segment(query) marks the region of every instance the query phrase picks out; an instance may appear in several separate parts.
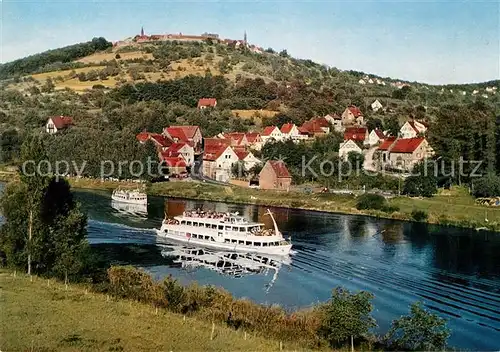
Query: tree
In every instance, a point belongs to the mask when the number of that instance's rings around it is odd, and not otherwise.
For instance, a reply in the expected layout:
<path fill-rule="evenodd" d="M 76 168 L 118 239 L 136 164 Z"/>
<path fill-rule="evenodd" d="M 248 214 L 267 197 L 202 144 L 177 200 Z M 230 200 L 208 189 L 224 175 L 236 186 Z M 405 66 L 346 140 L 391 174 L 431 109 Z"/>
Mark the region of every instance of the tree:
<path fill-rule="evenodd" d="M 370 292 L 362 291 L 354 294 L 343 288 L 337 287 L 332 292 L 332 296 L 328 302 L 319 307 L 322 314 L 322 319 L 319 332 L 330 344 L 333 347 L 341 345 L 348 341 L 349 338 L 354 339 L 358 339 L 364 337 L 368 334 L 370 329 L 376 327 L 377 325 L 374 319 L 370 314 L 373 308 L 371 301 L 374 297 Z"/>
<path fill-rule="evenodd" d="M 434 314 L 426 311 L 422 306 L 421 302 L 415 302 L 410 309 L 410 314 L 393 321 L 391 328 L 385 338 L 387 344 L 392 348 L 400 350 L 429 351 L 444 350 L 447 345 L 447 341 L 450 335 L 450 330 L 446 328 L 446 320 Z"/>
<path fill-rule="evenodd" d="M 237 162 L 232 164 L 231 171 L 233 176 L 239 178 L 246 177 L 248 174 L 248 170 L 246 170 L 245 163 L 241 160 Z"/>
<path fill-rule="evenodd" d="M 30 276 L 33 271 L 40 274 L 55 275 L 67 279 L 69 275 L 79 272 L 84 266 L 83 256 L 87 249 L 86 234 L 87 219 L 85 215 L 81 213 L 79 206 L 74 200 L 68 183 L 53 176 L 49 176 L 47 170 L 37 169 L 37 165 L 42 165 L 41 161 L 46 160 L 43 145 L 38 136 L 29 136 L 22 147 L 21 152 L 20 182 L 13 182 L 8 185 L 0 202 L 1 209 L 5 219 L 5 223 L 0 230 L 0 252 L 6 265 L 26 268 Z"/>
<path fill-rule="evenodd" d="M 50 93 L 51 92 L 54 90 L 55 86 L 51 78 L 49 76 L 46 80 L 45 84 L 42 87 L 42 92 Z"/>
<path fill-rule="evenodd" d="M 473 192 L 472 192 L 475 197 L 491 197 L 500 196 L 500 176 L 490 173 L 476 180 L 473 180 Z"/>
<path fill-rule="evenodd" d="M 435 165 L 431 164 L 427 165 L 427 160 L 419 163 L 414 167 L 412 171 L 412 175 L 405 179 L 402 193 L 410 196 L 414 196 L 431 197 L 437 193 L 437 182 L 436 171 L 434 167 L 429 167 Z"/>
<path fill-rule="evenodd" d="M 397 137 L 399 133 L 400 128 L 398 119 L 394 116 L 391 116 L 390 118 L 386 120 L 385 125 L 386 130 L 388 131 L 390 135 Z"/>

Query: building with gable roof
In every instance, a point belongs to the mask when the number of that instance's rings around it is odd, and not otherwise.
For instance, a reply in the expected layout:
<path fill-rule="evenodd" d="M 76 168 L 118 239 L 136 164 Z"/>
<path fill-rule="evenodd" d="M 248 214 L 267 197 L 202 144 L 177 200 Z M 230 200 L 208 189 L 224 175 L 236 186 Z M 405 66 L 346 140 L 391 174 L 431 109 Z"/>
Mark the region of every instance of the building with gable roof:
<path fill-rule="evenodd" d="M 347 160 L 348 156 L 349 153 L 353 152 L 357 153 L 362 154 L 362 150 L 354 140 L 350 139 L 348 139 L 341 143 L 340 142 L 339 151 L 339 158 L 345 161 Z"/>
<path fill-rule="evenodd" d="M 430 158 L 434 155 L 434 151 L 427 141 L 424 137 L 416 137 L 414 138 L 399 138 L 395 139 L 389 138 L 380 145 L 378 149 L 382 158 L 381 165 L 395 169 L 406 171 L 411 171 L 414 166 L 419 162 L 424 159 Z"/>
<path fill-rule="evenodd" d="M 262 169 L 259 175 L 259 189 L 267 189 L 282 190 L 289 191 L 291 186 L 292 179 L 291 175 L 288 170 L 285 163 L 281 160 L 268 160 Z"/>
<path fill-rule="evenodd" d="M 353 105 L 351 105 L 346 108 L 342 114 L 341 119 L 342 117 L 342 126 L 347 127 L 345 126 L 360 125 L 364 125 L 364 120 L 363 115 L 360 109 Z"/>
<path fill-rule="evenodd" d="M 60 115 L 62 116 L 54 116 L 49 118 L 45 126 L 45 128 L 46 132 L 50 134 L 54 134 L 58 132 L 59 131 L 65 130 L 72 126 L 74 124 L 73 121 L 72 117 L 64 116 Z"/>
<path fill-rule="evenodd" d="M 423 135 L 426 133 L 427 129 L 427 125 L 421 122 L 414 120 L 410 120 L 405 122 L 405 123 L 401 128 L 399 134 L 401 138 L 405 138 L 406 139 L 418 137 L 419 135 Z"/>
<path fill-rule="evenodd" d="M 210 146 L 205 145 L 203 156 L 203 175 L 218 181 L 227 182 L 231 179 L 232 165 L 239 160 L 238 156 L 230 145 L 219 144 Z"/>
<path fill-rule="evenodd" d="M 268 142 L 270 140 L 274 140 L 279 141 L 283 140 L 283 135 L 279 128 L 275 126 L 266 126 L 261 134 L 261 137 L 263 141 L 264 144 Z"/>
<path fill-rule="evenodd" d="M 202 98 L 198 100 L 197 108 L 200 109 L 211 108 L 215 108 L 217 105 L 217 99 L 213 98 Z"/>

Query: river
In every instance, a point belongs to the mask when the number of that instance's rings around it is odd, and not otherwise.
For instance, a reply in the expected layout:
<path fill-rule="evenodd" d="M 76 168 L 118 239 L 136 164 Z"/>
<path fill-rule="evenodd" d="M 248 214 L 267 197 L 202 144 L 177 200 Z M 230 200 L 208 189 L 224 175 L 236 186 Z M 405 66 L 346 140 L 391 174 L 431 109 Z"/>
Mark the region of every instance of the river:
<path fill-rule="evenodd" d="M 500 234 L 375 218 L 289 209 L 271 208 L 279 225 L 286 236 L 291 236 L 295 253 L 288 260 L 275 260 L 261 265 L 250 259 L 227 260 L 224 254 L 209 251 L 194 253 L 181 246 L 171 244 L 157 238 L 151 229 L 159 227 L 166 211 L 169 215 L 181 214 L 184 209 L 196 207 L 220 211 L 237 211 L 253 219 L 270 225 L 270 218 L 263 215 L 266 208 L 257 206 L 150 197 L 147 214 L 124 207 L 112 206 L 109 193 L 96 191 L 77 191 L 76 195 L 89 217 L 89 240 L 95 249 L 117 263 L 136 265 L 145 269 L 158 278 L 171 274 L 185 284 L 195 281 L 201 284 L 211 284 L 223 287 L 238 297 L 247 297 L 259 303 L 277 303 L 289 309 L 304 307 L 328 299 L 333 287 L 342 286 L 351 290 L 366 290 L 375 294 L 373 315 L 378 321 L 380 334 L 388 330 L 391 320 L 407 313 L 411 303 L 421 299 L 427 308 L 447 319 L 452 335 L 449 342 L 453 347 L 472 350 L 500 350 Z"/>

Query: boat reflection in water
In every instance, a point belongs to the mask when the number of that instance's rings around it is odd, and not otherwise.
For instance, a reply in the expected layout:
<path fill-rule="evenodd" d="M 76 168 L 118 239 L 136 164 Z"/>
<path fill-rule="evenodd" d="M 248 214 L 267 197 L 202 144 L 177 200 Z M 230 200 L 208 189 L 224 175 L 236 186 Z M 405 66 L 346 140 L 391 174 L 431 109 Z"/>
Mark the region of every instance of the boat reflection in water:
<path fill-rule="evenodd" d="M 117 216 L 118 215 L 146 219 L 148 215 L 147 204 L 139 204 L 125 203 L 117 201 L 112 200 L 111 203 L 112 208 L 118 212 Z"/>
<path fill-rule="evenodd" d="M 272 277 L 270 281 L 266 286 L 266 292 L 272 287 L 278 276 L 279 271 L 283 265 L 287 266 L 291 266 L 291 255 L 276 256 L 258 253 L 244 253 L 219 250 L 215 250 L 203 247 L 186 246 L 171 240 L 163 240 L 161 246 L 165 248 L 161 252 L 164 257 L 173 258 L 173 262 L 186 269 L 197 268 L 205 268 L 216 272 L 222 275 L 232 276 L 237 278 L 249 275 L 259 274 Z"/>

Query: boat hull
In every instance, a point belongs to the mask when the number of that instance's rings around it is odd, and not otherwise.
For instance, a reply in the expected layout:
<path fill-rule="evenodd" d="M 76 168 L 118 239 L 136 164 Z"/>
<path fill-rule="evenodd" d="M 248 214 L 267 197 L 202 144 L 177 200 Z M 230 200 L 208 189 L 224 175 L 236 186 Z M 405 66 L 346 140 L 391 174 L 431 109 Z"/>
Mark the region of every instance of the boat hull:
<path fill-rule="evenodd" d="M 113 202 L 128 204 L 143 206 L 147 206 L 147 199 L 144 201 L 130 200 L 124 199 L 117 197 L 113 196 L 111 197 Z"/>
<path fill-rule="evenodd" d="M 194 246 L 201 246 L 203 247 L 231 251 L 243 253 L 260 253 L 281 256 L 285 256 L 290 254 L 292 246 L 292 244 L 287 245 L 283 245 L 271 247 L 262 247 L 250 246 L 228 243 L 216 242 L 193 238 L 189 238 L 184 235 L 174 235 L 164 231 L 156 229 L 156 232 L 158 236 Z"/>

